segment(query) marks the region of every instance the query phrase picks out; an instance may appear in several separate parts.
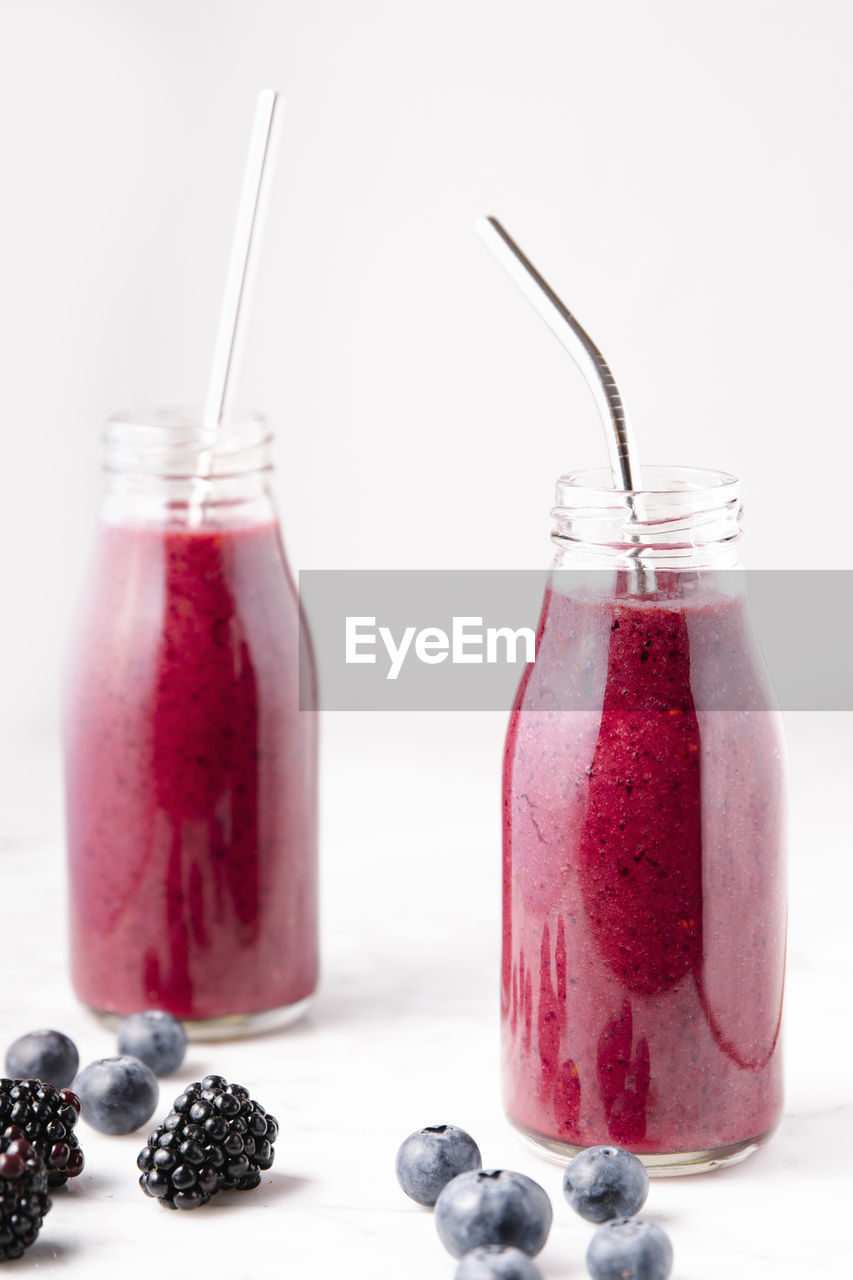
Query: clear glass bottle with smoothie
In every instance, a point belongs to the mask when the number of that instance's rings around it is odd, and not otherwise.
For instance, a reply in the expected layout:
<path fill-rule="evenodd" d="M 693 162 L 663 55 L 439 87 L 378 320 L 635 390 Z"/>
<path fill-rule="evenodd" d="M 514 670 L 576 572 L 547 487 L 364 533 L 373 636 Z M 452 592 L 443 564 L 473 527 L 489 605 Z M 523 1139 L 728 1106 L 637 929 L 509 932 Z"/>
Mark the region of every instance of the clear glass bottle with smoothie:
<path fill-rule="evenodd" d="M 221 424 L 212 453 L 206 433 L 192 414 L 115 417 L 106 434 L 106 487 L 95 552 L 75 631 L 67 673 L 64 716 L 72 981 L 79 998 L 98 1012 L 119 1015 L 150 1007 L 165 1009 L 205 1034 L 227 1034 L 279 1024 L 301 1013 L 316 987 L 317 971 L 317 735 L 312 654 L 285 556 L 269 483 L 271 436 L 261 418 Z"/>
<path fill-rule="evenodd" d="M 648 467 L 644 491 L 629 503 L 606 472 L 572 474 L 560 479 L 553 537 L 558 551 L 540 617 L 536 662 L 526 670 L 511 714 L 504 763 L 504 905 L 502 983 L 503 1082 L 506 1111 L 514 1125 L 541 1147 L 565 1157 L 590 1144 L 612 1143 L 628 1148 L 659 1172 L 690 1172 L 741 1159 L 767 1139 L 779 1120 L 783 1098 L 780 1029 L 786 933 L 784 760 L 780 720 L 747 615 L 744 572 L 738 572 L 739 493 L 737 480 L 720 473 Z"/>

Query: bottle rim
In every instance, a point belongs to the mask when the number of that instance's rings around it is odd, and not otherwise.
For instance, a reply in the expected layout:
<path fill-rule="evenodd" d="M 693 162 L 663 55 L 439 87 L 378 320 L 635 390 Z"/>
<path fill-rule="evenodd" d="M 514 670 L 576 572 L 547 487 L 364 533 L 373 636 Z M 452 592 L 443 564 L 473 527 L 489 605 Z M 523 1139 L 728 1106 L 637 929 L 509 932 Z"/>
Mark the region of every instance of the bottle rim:
<path fill-rule="evenodd" d="M 584 506 L 589 505 L 585 498 L 595 496 L 600 500 L 597 504 L 604 508 L 623 508 L 627 495 L 650 498 L 705 494 L 714 497 L 722 504 L 739 491 L 739 480 L 729 473 L 720 470 L 672 465 L 655 465 L 642 468 L 643 477 L 653 478 L 653 482 L 628 490 L 613 488 L 611 469 L 605 467 L 570 471 L 560 476 L 557 482 L 558 499 L 564 494 L 580 494 Z"/>
<path fill-rule="evenodd" d="M 692 467 L 652 466 L 643 468 L 644 486 L 630 490 L 614 489 L 610 470 L 602 468 L 570 472 L 560 477 L 557 483 L 557 504 L 550 512 L 556 524 L 551 537 L 559 544 L 573 543 L 635 550 L 639 547 L 686 553 L 695 547 L 737 541 L 742 510 L 739 480 L 727 472 Z"/>
<path fill-rule="evenodd" d="M 227 418 L 213 431 L 204 424 L 201 408 L 190 407 L 163 407 L 137 411 L 119 411 L 108 418 L 104 434 L 104 469 L 109 473 L 180 480 L 232 478 L 271 470 L 270 450 L 274 436 L 262 414 L 248 413 Z"/>

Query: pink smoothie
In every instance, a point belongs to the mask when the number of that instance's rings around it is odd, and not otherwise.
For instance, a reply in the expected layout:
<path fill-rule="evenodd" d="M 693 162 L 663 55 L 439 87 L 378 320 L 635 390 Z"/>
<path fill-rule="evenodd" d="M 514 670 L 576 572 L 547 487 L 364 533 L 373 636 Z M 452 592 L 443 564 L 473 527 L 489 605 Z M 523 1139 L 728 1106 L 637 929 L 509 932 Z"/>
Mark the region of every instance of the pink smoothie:
<path fill-rule="evenodd" d="M 96 1009 L 126 1014 L 147 1007 L 160 1007 L 182 1018 L 206 1019 L 289 1006 L 308 996 L 316 985 L 316 715 L 299 711 L 300 618 L 296 594 L 284 562 L 278 527 L 273 522 L 238 528 L 159 529 L 103 524 L 69 672 L 65 715 L 72 975 L 79 998 Z"/>
<path fill-rule="evenodd" d="M 537 660 L 520 687 L 507 734 L 504 786 L 504 932 L 502 1002 L 505 1103 L 510 1119 L 533 1136 L 574 1146 L 613 1142 L 644 1154 L 713 1150 L 763 1135 L 778 1122 L 782 1101 L 779 1033 L 786 925 L 783 868 L 783 775 L 778 721 L 764 698 L 762 679 L 739 599 L 709 593 L 681 599 L 676 580 L 650 596 L 609 599 L 546 595 Z"/>

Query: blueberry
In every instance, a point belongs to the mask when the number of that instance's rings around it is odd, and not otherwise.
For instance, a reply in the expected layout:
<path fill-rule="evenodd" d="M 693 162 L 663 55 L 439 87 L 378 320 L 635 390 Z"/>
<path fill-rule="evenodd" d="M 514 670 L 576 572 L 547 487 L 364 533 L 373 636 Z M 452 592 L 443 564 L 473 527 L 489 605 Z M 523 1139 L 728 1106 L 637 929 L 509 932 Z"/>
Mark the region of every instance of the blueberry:
<path fill-rule="evenodd" d="M 532 1256 L 539 1252 L 547 1238 L 553 1216 L 550 1200 L 541 1186 L 521 1173 L 504 1170 L 476 1170 L 462 1173 L 450 1181 L 439 1195 L 435 1207 L 435 1220 L 439 1236 L 446 1248 L 458 1259 L 481 1245 L 511 1245 Z"/>
<path fill-rule="evenodd" d="M 104 1133 L 117 1134 L 130 1133 L 149 1120 L 157 1105 L 159 1090 L 156 1078 L 150 1068 L 134 1057 L 122 1056 L 94 1061 L 83 1069 L 76 1081 L 75 1090 L 81 1101 L 83 1118 L 94 1128 Z"/>
<path fill-rule="evenodd" d="M 601 1223 L 614 1218 L 629 1217 L 639 1212 L 646 1200 L 649 1187 L 649 1177 L 641 1161 L 634 1155 L 618 1147 L 603 1145 L 588 1148 L 577 1155 L 566 1168 L 563 1178 L 563 1192 L 569 1204 L 582 1217 L 590 1222 Z"/>
<path fill-rule="evenodd" d="M 120 1024 L 117 1035 L 117 1043 L 120 1054 L 136 1057 L 147 1065 L 158 1076 L 168 1075 L 182 1064 L 186 1052 L 187 1038 L 181 1023 L 170 1014 L 159 1010 L 147 1010 L 130 1015 Z"/>
<path fill-rule="evenodd" d="M 78 1070 L 79 1058 L 76 1046 L 69 1037 L 55 1030 L 37 1030 L 21 1037 L 13 1043 L 7 1051 L 5 1063 L 6 1074 L 13 1079 L 36 1079 L 60 1089 L 70 1084 Z"/>
<path fill-rule="evenodd" d="M 409 1135 L 400 1146 L 396 1159 L 396 1174 L 400 1185 L 407 1195 L 422 1205 L 432 1206 L 445 1185 L 460 1173 L 481 1168 L 482 1160 L 478 1146 L 466 1131 L 450 1124 L 425 1128 Z"/>
<path fill-rule="evenodd" d="M 667 1280 L 672 1266 L 673 1254 L 671 1243 L 666 1233 L 656 1224 L 642 1218 L 620 1218 L 606 1223 L 596 1231 L 589 1246 L 586 1258 L 587 1268 L 593 1280 Z"/>
<path fill-rule="evenodd" d="M 542 1280 L 542 1273 L 528 1255 L 515 1247 L 498 1245 L 487 1245 L 478 1247 L 463 1256 L 455 1273 L 454 1280 Z"/>

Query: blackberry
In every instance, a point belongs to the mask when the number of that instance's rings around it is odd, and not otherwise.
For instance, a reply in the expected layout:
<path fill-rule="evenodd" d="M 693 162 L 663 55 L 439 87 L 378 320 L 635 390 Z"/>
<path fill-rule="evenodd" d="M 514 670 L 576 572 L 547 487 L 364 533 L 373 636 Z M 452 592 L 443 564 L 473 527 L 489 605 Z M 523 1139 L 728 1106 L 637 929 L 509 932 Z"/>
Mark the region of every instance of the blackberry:
<path fill-rule="evenodd" d="M 221 1076 L 211 1075 L 190 1085 L 176 1098 L 172 1111 L 150 1135 L 137 1160 L 142 1190 L 171 1209 L 193 1209 L 205 1203 L 219 1190 L 250 1190 L 260 1185 L 261 1173 L 271 1167 L 274 1157 L 273 1145 L 278 1133 L 277 1121 L 238 1084 L 230 1084 Z"/>
<path fill-rule="evenodd" d="M 36 1239 L 44 1217 L 51 1207 L 51 1201 L 47 1193 L 48 1181 L 47 1169 L 43 1160 L 18 1126 L 9 1125 L 0 1136 L 0 1262 L 19 1257 Z"/>
<path fill-rule="evenodd" d="M 47 1167 L 49 1187 L 56 1188 L 64 1185 L 70 1177 L 77 1177 L 84 1167 L 84 1157 L 73 1131 L 80 1112 L 80 1101 L 74 1093 L 67 1089 L 58 1090 L 53 1086 L 38 1080 L 14 1080 L 3 1078 L 0 1082 L 0 1132 L 10 1125 L 18 1127 L 35 1148 Z"/>

